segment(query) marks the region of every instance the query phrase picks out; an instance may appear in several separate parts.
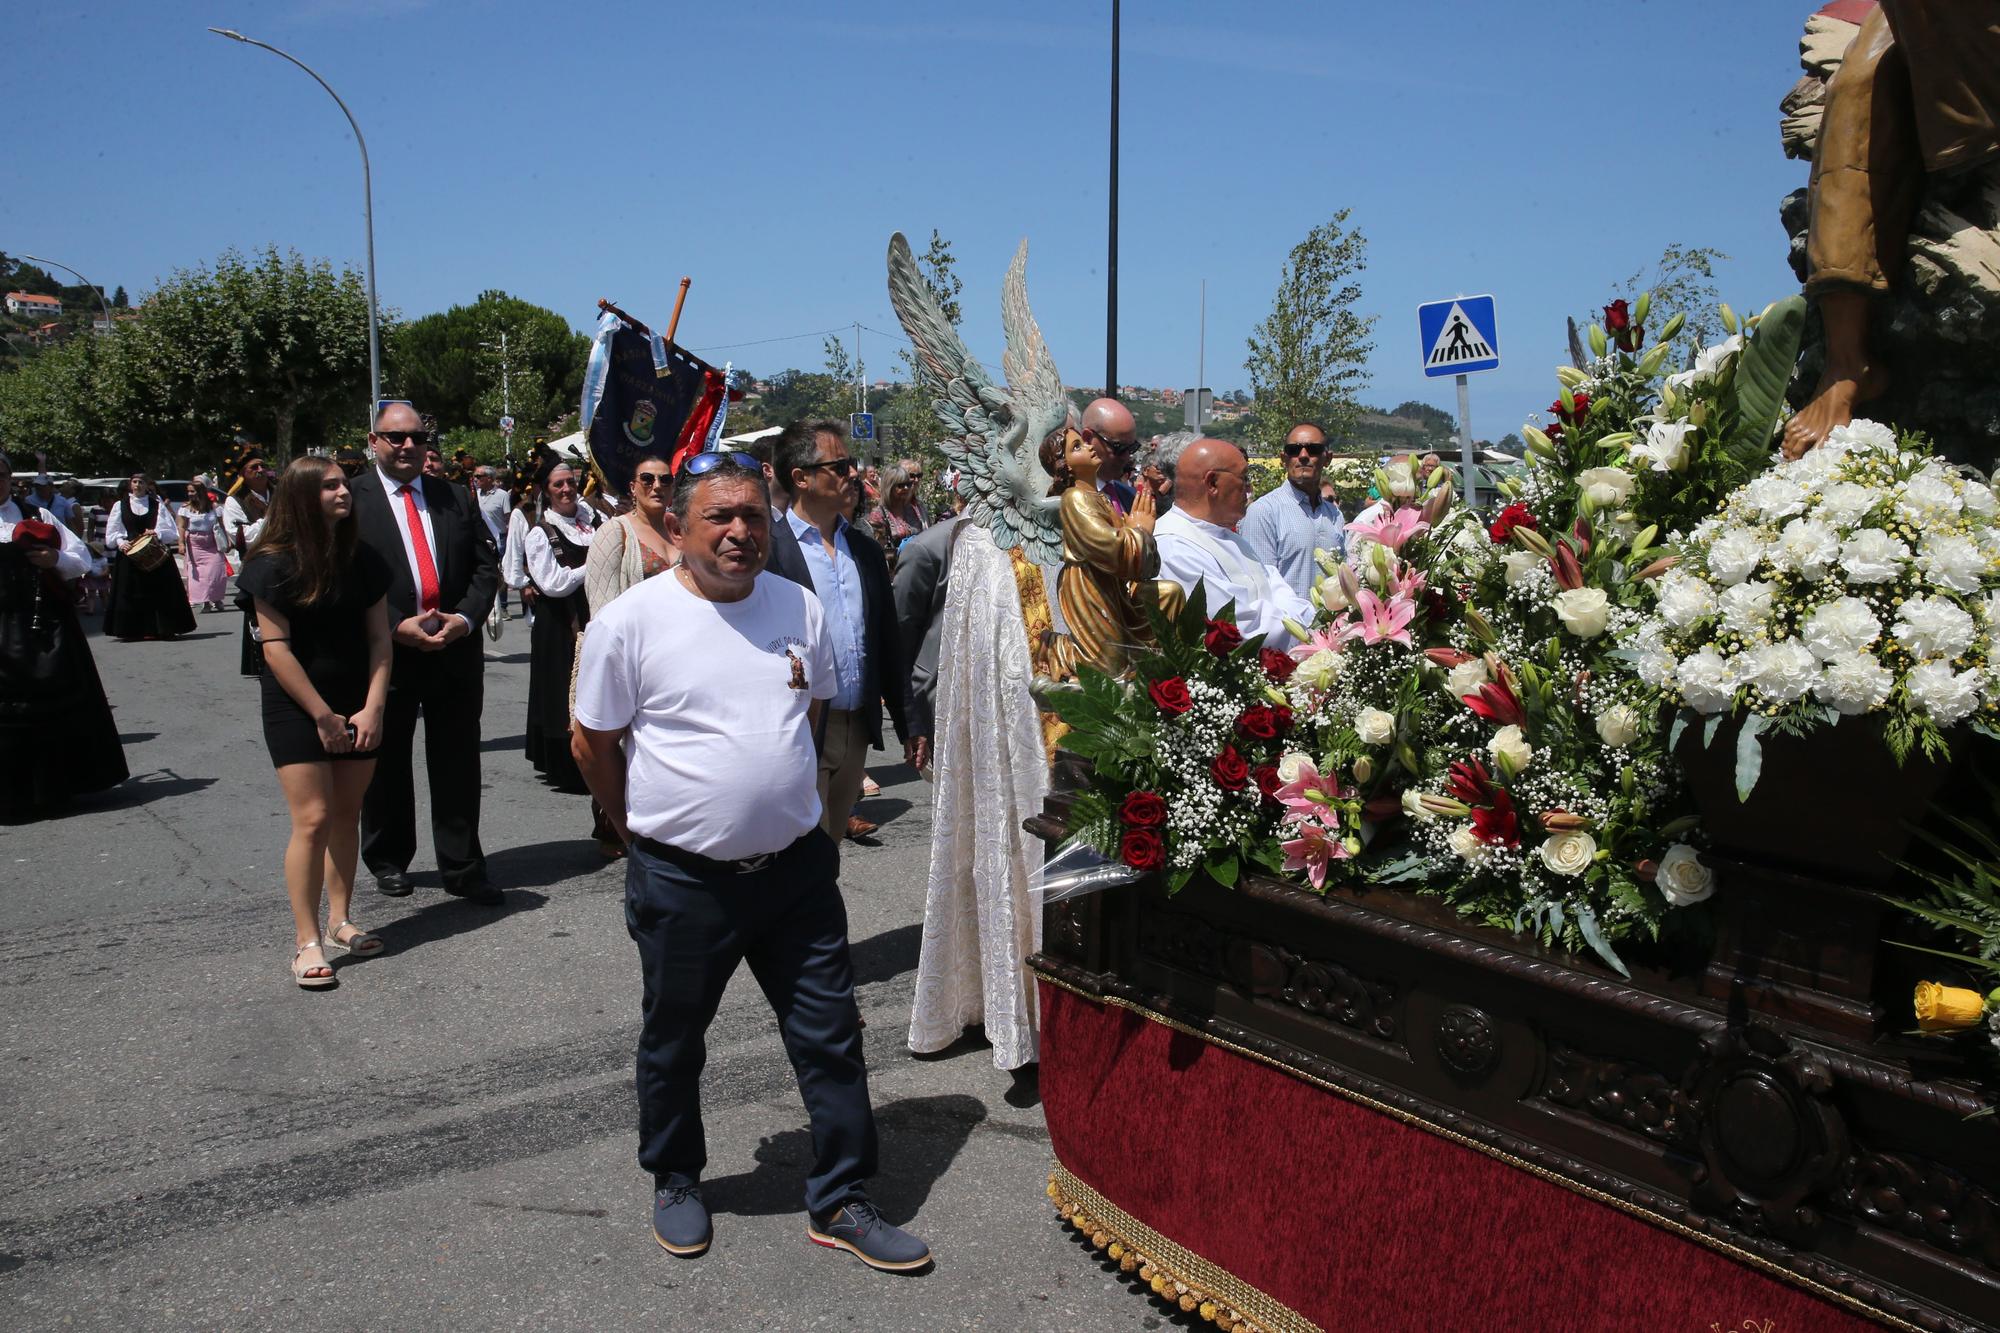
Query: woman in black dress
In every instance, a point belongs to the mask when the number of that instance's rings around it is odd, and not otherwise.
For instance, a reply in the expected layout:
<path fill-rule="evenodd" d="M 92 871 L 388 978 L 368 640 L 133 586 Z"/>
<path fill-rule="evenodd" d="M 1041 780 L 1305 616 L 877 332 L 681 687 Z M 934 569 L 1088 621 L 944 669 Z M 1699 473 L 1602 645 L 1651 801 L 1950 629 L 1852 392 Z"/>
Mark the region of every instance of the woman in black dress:
<path fill-rule="evenodd" d="M 119 738 L 69 586 L 90 568 L 90 555 L 82 540 L 14 488 L 10 462 L 0 453 L 0 823 L 28 822 L 58 811 L 74 795 L 102 790 L 125 780 L 128 772 Z"/>
<path fill-rule="evenodd" d="M 298 942 L 291 969 L 298 986 L 314 990 L 336 983 L 320 942 L 319 907 L 323 889 L 328 908 L 329 942 L 359 956 L 381 952 L 383 942 L 348 920 L 359 844 L 358 822 L 362 800 L 373 774 L 390 682 L 391 638 L 385 596 L 392 574 L 382 557 L 357 541 L 352 498 L 344 472 L 330 459 L 308 456 L 292 462 L 278 480 L 266 522 L 239 575 L 239 587 L 253 599 L 266 670 L 261 679 L 265 740 L 293 819 L 284 865 Z"/>
<path fill-rule="evenodd" d="M 120 640 L 169 639 L 195 630 L 195 620 L 181 576 L 170 554 L 179 542 L 176 521 L 165 501 L 158 496 L 147 473 L 134 472 L 123 496 L 111 508 L 104 545 L 110 558 L 110 592 L 106 608 L 105 633 Z M 158 562 L 145 567 L 131 554 L 144 537 L 151 537 Z"/>

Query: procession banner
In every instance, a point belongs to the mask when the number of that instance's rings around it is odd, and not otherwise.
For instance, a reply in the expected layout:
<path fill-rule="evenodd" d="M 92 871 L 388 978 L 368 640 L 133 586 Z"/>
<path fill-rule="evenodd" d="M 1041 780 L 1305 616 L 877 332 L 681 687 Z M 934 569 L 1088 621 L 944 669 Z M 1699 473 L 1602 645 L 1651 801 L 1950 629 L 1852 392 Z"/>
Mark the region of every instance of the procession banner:
<path fill-rule="evenodd" d="M 720 377 L 711 367 L 673 344 L 633 328 L 607 314 L 606 320 L 617 327 L 601 327 L 586 379 L 583 407 L 591 461 L 607 491 L 628 495 L 635 464 L 641 458 L 653 454 L 671 461 L 682 448 L 688 427 L 705 428 L 709 415 L 700 411 L 707 403 L 711 379 Z"/>

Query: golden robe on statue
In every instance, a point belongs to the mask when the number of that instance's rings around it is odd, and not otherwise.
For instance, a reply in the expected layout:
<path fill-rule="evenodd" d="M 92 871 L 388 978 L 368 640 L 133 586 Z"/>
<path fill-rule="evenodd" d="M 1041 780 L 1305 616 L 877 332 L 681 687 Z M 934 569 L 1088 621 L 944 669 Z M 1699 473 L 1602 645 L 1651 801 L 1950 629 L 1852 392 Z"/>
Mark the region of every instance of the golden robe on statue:
<path fill-rule="evenodd" d="M 1152 631 L 1139 597 L 1135 597 L 1135 584 L 1149 584 L 1159 570 L 1158 553 L 1151 534 L 1122 520 L 1094 485 L 1071 485 L 1060 497 L 1064 563 L 1058 579 L 1058 602 L 1069 632 L 1057 651 L 1059 671 L 1050 673 L 1057 679 L 1074 679 L 1079 664 L 1086 664 L 1117 678 L 1130 672 L 1132 653 L 1152 643 Z"/>

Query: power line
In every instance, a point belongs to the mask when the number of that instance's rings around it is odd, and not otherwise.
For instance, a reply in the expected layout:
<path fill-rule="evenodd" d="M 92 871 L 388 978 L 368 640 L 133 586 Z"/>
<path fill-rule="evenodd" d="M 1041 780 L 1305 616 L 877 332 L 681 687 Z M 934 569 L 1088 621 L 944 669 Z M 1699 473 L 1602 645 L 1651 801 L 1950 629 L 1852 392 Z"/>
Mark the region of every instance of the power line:
<path fill-rule="evenodd" d="M 850 326 L 843 326 L 838 328 L 749 341 L 734 344 L 712 345 L 687 349 L 699 353 L 728 350 L 809 338 L 829 336 L 847 332 Z"/>

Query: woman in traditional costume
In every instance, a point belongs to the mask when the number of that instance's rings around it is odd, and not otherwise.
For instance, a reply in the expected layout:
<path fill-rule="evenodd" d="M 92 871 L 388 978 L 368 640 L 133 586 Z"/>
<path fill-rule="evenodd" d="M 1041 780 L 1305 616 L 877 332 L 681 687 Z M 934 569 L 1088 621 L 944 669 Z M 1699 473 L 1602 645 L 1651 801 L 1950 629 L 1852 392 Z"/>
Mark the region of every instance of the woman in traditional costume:
<path fill-rule="evenodd" d="M 206 485 L 197 479 L 190 483 L 187 502 L 177 517 L 179 541 L 184 558 L 184 575 L 187 598 L 190 605 L 199 604 L 205 611 L 222 611 L 227 569 L 222 549 L 223 517 Z"/>
<path fill-rule="evenodd" d="M 194 630 L 195 622 L 188 595 L 170 554 L 179 541 L 177 525 L 168 505 L 156 495 L 150 478 L 143 472 L 133 473 L 126 492 L 111 509 L 104 540 L 111 567 L 111 584 L 105 619 L 106 634 L 121 640 L 168 639 Z"/>
<path fill-rule="evenodd" d="M 375 767 L 390 683 L 391 641 L 386 595 L 393 577 L 389 564 L 373 549 L 358 542 L 352 496 L 342 468 L 325 457 L 309 456 L 291 462 L 277 483 L 265 525 L 239 576 L 239 586 L 252 597 L 266 669 L 261 679 L 265 741 L 293 820 L 284 866 L 297 939 L 290 972 L 301 989 L 334 986 L 336 978 L 325 956 L 318 917 L 322 893 L 328 907 L 329 942 L 360 957 L 382 952 L 384 942 L 349 920 L 359 841 L 360 807 Z"/>
<path fill-rule="evenodd" d="M 581 794 L 588 790 L 570 750 L 573 675 L 580 637 L 591 614 L 585 587 L 586 568 L 597 533 L 594 510 L 579 501 L 580 480 L 572 464 L 553 459 L 536 479 L 546 504 L 540 518 L 525 528 L 522 557 L 527 578 L 536 592 L 536 613 L 531 632 L 530 666 L 524 751 L 534 768 L 557 790 Z M 593 802 L 593 835 L 608 858 L 623 855 L 623 846 L 602 810 Z"/>
<path fill-rule="evenodd" d="M 590 613 L 599 615 L 617 596 L 643 580 L 674 567 L 680 556 L 666 532 L 665 523 L 673 482 L 668 462 L 651 454 L 634 464 L 631 510 L 602 525 L 592 543 L 586 568 L 585 587 Z"/>
<path fill-rule="evenodd" d="M 129 776 L 117 731 L 68 585 L 89 571 L 92 557 L 81 539 L 46 511 L 13 490 L 12 464 L 0 453 L 0 823 L 25 823 L 56 812 L 75 795 L 104 790 Z"/>

